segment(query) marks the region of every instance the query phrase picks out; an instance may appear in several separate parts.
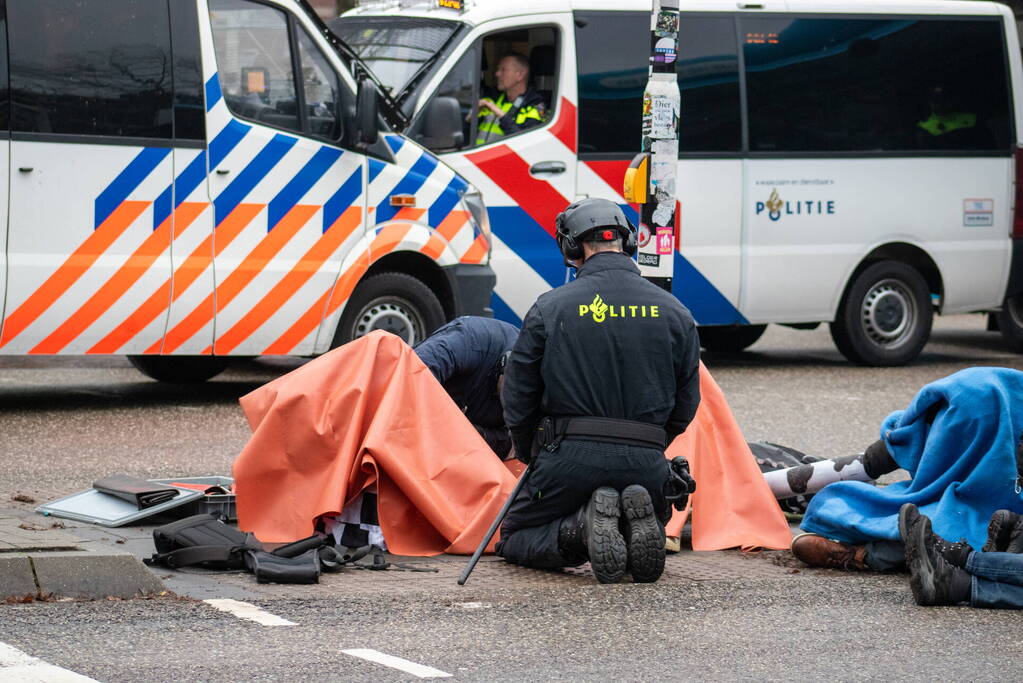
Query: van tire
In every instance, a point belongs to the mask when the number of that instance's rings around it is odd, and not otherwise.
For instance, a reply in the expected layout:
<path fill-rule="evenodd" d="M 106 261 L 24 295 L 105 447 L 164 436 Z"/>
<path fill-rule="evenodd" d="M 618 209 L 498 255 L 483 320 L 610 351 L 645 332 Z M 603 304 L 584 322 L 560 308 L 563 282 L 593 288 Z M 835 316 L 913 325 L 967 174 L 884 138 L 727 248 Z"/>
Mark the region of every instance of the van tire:
<path fill-rule="evenodd" d="M 701 347 L 711 352 L 730 353 L 736 353 L 744 350 L 759 340 L 766 330 L 767 324 L 755 325 L 706 326 L 697 328 Z"/>
<path fill-rule="evenodd" d="M 830 325 L 831 336 L 839 351 L 850 361 L 864 366 L 896 366 L 905 364 L 916 358 L 928 341 L 933 319 L 933 307 L 928 286 L 922 275 L 911 266 L 894 260 L 884 260 L 872 264 L 860 271 L 848 285 L 834 320 Z"/>
<path fill-rule="evenodd" d="M 1011 297 L 1007 297 L 1003 303 L 1001 310 L 996 315 L 998 329 L 1006 343 L 1014 352 L 1023 353 L 1023 295 L 1016 295 Z"/>
<path fill-rule="evenodd" d="M 417 344 L 446 322 L 443 308 L 437 296 L 420 280 L 407 274 L 398 272 L 385 272 L 367 278 L 358 285 L 345 307 L 334 336 L 331 348 L 335 348 L 377 329 L 382 329 L 395 334 L 411 345 Z"/>
<path fill-rule="evenodd" d="M 178 384 L 203 382 L 215 376 L 224 370 L 230 364 L 230 357 L 205 355 L 197 356 L 128 355 L 128 359 L 134 367 L 147 376 L 157 381 Z"/>

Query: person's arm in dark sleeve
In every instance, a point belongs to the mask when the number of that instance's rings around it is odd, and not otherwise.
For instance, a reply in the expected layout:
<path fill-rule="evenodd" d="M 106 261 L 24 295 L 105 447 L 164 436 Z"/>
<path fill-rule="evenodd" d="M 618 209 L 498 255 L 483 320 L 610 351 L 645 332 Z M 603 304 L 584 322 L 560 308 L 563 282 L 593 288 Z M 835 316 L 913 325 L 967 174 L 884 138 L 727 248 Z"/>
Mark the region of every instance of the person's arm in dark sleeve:
<path fill-rule="evenodd" d="M 502 131 L 507 135 L 543 125 L 547 119 L 545 107 L 541 104 L 524 106 L 520 109 L 513 107 L 500 118 L 498 124 Z M 518 121 L 520 110 L 526 115 L 520 124 Z"/>
<path fill-rule="evenodd" d="M 695 416 L 700 402 L 699 371 L 699 343 L 695 326 L 689 325 L 688 338 L 679 372 L 676 377 L 676 391 L 675 404 L 665 424 L 667 444 L 671 443 L 679 434 L 683 433 Z"/>
<path fill-rule="evenodd" d="M 544 387 L 541 369 L 546 339 L 545 327 L 539 310 L 535 304 L 527 314 L 505 370 L 504 386 L 502 396 L 504 415 L 516 453 L 517 458 L 529 461 L 535 429 L 542 415 L 540 410 Z"/>

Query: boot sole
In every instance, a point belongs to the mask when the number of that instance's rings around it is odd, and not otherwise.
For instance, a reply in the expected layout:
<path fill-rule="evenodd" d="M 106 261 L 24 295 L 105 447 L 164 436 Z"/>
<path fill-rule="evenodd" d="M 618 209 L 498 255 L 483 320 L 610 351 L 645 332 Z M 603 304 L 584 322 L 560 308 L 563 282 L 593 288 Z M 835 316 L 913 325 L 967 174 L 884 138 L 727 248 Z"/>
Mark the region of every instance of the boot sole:
<path fill-rule="evenodd" d="M 665 539 L 663 530 L 655 516 L 652 501 L 646 489 L 637 485 L 631 485 L 624 490 L 621 496 L 621 505 L 629 530 L 627 540 L 628 570 L 636 583 L 651 583 L 657 581 L 663 573 L 665 561 Z"/>
<path fill-rule="evenodd" d="M 592 494 L 587 514 L 589 518 L 589 529 L 588 548 L 592 571 L 601 584 L 616 583 L 625 575 L 627 560 L 627 553 L 625 541 L 619 529 L 620 505 L 620 494 L 610 487 L 601 487 Z"/>

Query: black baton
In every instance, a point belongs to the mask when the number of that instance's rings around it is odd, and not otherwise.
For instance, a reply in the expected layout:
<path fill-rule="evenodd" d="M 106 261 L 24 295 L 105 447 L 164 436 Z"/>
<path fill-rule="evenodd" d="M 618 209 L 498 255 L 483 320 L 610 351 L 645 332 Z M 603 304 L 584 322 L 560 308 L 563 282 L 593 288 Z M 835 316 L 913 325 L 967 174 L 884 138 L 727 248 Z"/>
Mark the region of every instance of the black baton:
<path fill-rule="evenodd" d="M 527 465 L 512 492 L 503 506 L 468 563 L 458 580 L 458 585 L 464 585 L 490 541 L 508 512 L 513 502 L 519 493 L 528 477 L 530 466 Z"/>

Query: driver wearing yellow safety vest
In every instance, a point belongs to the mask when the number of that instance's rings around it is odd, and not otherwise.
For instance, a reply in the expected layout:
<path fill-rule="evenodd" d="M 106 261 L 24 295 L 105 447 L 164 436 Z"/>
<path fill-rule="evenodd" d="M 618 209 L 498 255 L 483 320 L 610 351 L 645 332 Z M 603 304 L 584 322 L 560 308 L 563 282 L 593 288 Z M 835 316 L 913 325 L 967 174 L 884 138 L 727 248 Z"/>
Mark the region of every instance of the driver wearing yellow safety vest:
<path fill-rule="evenodd" d="M 542 95 L 528 86 L 530 70 L 528 59 L 520 53 L 511 52 L 502 57 L 494 74 L 497 87 L 500 93 L 496 100 L 490 97 L 485 97 L 479 100 L 479 119 L 476 145 L 483 145 L 523 130 L 546 123 L 547 119 L 547 105 Z"/>

